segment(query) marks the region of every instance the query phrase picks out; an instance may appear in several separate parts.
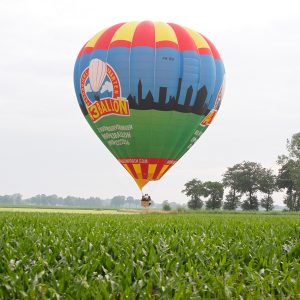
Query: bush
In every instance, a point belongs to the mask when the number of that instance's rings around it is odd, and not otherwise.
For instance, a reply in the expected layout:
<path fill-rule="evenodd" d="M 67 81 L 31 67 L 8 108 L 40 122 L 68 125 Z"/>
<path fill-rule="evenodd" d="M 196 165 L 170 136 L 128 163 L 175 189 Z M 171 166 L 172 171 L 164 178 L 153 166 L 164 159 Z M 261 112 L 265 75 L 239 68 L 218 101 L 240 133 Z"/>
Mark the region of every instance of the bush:
<path fill-rule="evenodd" d="M 162 207 L 164 211 L 171 211 L 171 207 L 169 203 L 167 202 L 169 201 L 164 201 Z"/>

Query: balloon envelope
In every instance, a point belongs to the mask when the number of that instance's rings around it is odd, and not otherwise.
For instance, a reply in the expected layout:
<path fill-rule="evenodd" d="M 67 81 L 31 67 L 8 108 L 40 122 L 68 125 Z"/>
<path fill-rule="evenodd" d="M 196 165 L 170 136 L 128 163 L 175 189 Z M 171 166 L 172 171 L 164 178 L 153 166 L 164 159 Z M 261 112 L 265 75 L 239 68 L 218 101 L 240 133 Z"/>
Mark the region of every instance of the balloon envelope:
<path fill-rule="evenodd" d="M 188 28 L 172 23 L 168 23 L 144 21 L 138 22 L 120 23 L 100 32 L 87 42 L 80 52 L 76 61 L 74 72 L 74 82 L 77 98 L 83 114 L 94 131 L 109 150 L 119 161 L 134 179 L 141 189 L 149 180 L 158 180 L 190 149 L 212 122 L 220 106 L 224 89 L 224 66 L 219 54 L 213 44 L 205 37 L 199 33 Z M 99 97 L 94 97 L 97 92 Z"/>

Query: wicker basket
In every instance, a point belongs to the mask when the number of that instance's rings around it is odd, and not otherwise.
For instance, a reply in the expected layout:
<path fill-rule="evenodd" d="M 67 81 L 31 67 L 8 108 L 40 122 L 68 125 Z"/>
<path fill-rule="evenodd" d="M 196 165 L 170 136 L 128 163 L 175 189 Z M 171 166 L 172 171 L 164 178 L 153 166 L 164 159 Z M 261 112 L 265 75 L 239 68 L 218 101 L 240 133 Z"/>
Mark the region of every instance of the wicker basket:
<path fill-rule="evenodd" d="M 148 207 L 151 205 L 151 201 L 145 200 L 141 200 L 141 207 L 147 208 Z"/>

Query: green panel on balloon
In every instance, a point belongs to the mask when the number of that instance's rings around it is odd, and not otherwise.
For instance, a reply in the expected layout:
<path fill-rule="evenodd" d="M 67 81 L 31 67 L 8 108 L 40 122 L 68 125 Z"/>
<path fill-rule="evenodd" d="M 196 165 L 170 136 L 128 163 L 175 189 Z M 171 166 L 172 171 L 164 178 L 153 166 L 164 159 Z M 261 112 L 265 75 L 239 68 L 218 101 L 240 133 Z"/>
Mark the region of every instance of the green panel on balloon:
<path fill-rule="evenodd" d="M 207 127 L 199 126 L 205 116 L 190 115 L 178 112 L 165 112 L 152 110 L 146 111 L 130 110 L 130 117 L 126 118 L 121 118 L 116 116 L 112 116 L 102 119 L 94 124 L 90 120 L 90 124 L 93 128 L 95 132 L 108 149 L 118 158 L 140 157 L 159 158 L 164 158 L 177 160 L 186 152 L 190 145 L 194 143 L 196 138 L 200 137 Z"/>

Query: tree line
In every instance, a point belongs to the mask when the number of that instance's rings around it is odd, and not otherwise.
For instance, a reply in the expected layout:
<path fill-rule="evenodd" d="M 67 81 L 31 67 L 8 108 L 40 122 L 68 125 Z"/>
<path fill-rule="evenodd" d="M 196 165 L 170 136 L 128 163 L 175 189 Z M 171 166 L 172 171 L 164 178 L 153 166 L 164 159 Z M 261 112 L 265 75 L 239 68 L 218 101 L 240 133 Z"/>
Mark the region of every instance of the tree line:
<path fill-rule="evenodd" d="M 22 194 L 14 194 L 12 195 L 6 195 L 0 196 L 0 205 L 28 206 L 50 206 L 73 207 L 98 208 L 138 208 L 140 205 L 140 199 L 135 199 L 131 196 L 127 197 L 123 196 L 115 196 L 110 199 L 102 199 L 98 197 L 94 197 L 84 198 L 72 196 L 62 197 L 55 195 L 50 195 L 40 194 L 26 199 L 22 199 Z"/>
<path fill-rule="evenodd" d="M 188 202 L 188 207 L 192 209 L 200 209 L 204 207 L 207 209 L 219 209 L 234 210 L 239 207 L 244 210 L 258 210 L 260 206 L 269 211 L 273 209 L 274 203 L 272 195 L 276 191 L 285 191 L 284 201 L 289 211 L 300 211 L 300 132 L 293 135 L 291 140 L 287 140 L 287 150 L 288 154 L 279 156 L 277 161 L 279 168 L 278 174 L 275 175 L 271 169 L 265 168 L 260 164 L 255 162 L 244 161 L 228 168 L 222 177 L 222 182 L 213 182 L 211 181 L 203 182 L 197 179 L 193 179 L 186 183 L 182 192 L 191 198 Z M 227 193 L 224 200 L 224 191 L 227 191 Z"/>
<path fill-rule="evenodd" d="M 140 199 L 135 199 L 131 196 L 126 197 L 121 195 L 115 196 L 110 199 L 102 199 L 98 197 L 92 197 L 86 198 L 71 196 L 64 197 L 60 197 L 55 194 L 51 195 L 39 194 L 29 198 L 23 199 L 22 195 L 17 193 L 12 195 L 0 195 L 0 205 L 5 206 L 31 206 L 54 207 L 62 207 L 85 208 L 99 209 L 114 208 L 124 208 L 135 209 L 140 208 Z M 175 202 L 168 202 L 167 200 L 162 203 L 157 203 L 152 200 L 151 208 L 162 209 L 167 205 L 171 209 L 177 208 L 181 206 Z"/>

